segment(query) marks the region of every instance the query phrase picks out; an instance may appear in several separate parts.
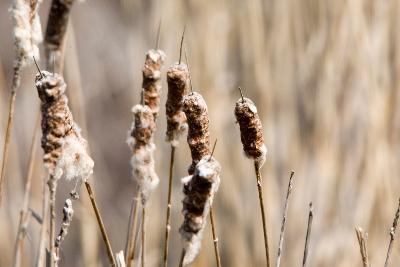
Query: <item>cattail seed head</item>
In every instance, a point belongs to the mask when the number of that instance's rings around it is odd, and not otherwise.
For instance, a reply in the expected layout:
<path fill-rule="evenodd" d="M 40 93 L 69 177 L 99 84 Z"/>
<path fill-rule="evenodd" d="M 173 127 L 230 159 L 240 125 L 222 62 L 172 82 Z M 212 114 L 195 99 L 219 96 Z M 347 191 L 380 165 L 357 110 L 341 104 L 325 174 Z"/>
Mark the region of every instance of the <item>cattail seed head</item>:
<path fill-rule="evenodd" d="M 63 209 L 63 216 L 61 228 L 59 233 L 55 241 L 55 247 L 60 247 L 61 243 L 64 239 L 68 233 L 69 228 L 71 224 L 73 217 L 74 209 L 73 211 L 72 200 L 69 198 L 68 197 L 65 201 Z"/>
<path fill-rule="evenodd" d="M 132 150 L 133 154 L 131 160 L 133 178 L 138 182 L 139 188 L 141 195 L 142 203 L 145 204 L 149 198 L 152 192 L 159 183 L 159 179 L 155 171 L 155 167 L 153 155 L 155 148 L 155 146 L 152 139 L 155 128 L 155 119 L 151 109 L 146 105 L 138 105 L 133 106 L 132 111 L 134 115 L 134 120 L 127 141 Z"/>
<path fill-rule="evenodd" d="M 215 195 L 219 187 L 221 167 L 217 160 L 211 156 L 207 155 L 202 158 L 195 167 L 194 174 L 182 179 L 184 198 L 182 202 L 183 206 L 182 212 L 184 216 L 184 220 L 179 230 L 184 244 L 185 252 L 184 265 L 188 264 L 194 260 L 200 249 L 201 245 L 202 233 L 206 225 L 207 217 Z"/>
<path fill-rule="evenodd" d="M 143 81 L 142 85 L 143 89 L 143 98 L 144 104 L 150 107 L 155 118 L 158 116 L 160 99 L 161 91 L 161 69 L 163 65 L 166 56 L 164 52 L 160 50 L 155 50 L 153 49 L 148 51 L 146 55 L 145 64 L 142 71 L 143 77 Z"/>
<path fill-rule="evenodd" d="M 86 180 L 92 172 L 94 164 L 87 152 L 87 144 L 85 139 L 81 136 L 79 127 L 75 123 L 71 112 L 68 106 L 68 99 L 65 94 L 66 86 L 62 76 L 45 71 L 42 71 L 36 75 L 36 85 L 41 102 L 42 123 L 41 124 L 43 136 L 41 142 L 44 153 L 44 163 L 49 173 L 53 178 L 58 179 L 63 176 L 67 179 L 79 179 Z"/>
<path fill-rule="evenodd" d="M 188 127 L 188 134 L 187 141 L 191 150 L 192 162 L 191 166 L 189 168 L 189 174 L 192 174 L 197 163 L 206 155 L 210 155 L 210 148 L 209 150 L 210 142 L 209 126 L 208 109 L 206 103 L 202 96 L 198 92 L 194 92 L 185 96 L 183 100 L 183 109 L 185 113 L 187 119 Z"/>
<path fill-rule="evenodd" d="M 256 161 L 259 167 L 261 167 L 265 161 L 267 150 L 266 146 L 264 144 L 263 131 L 261 121 L 258 115 L 257 109 L 254 103 L 250 99 L 246 98 L 241 98 L 236 102 L 235 111 L 235 115 L 240 128 L 241 138 L 242 143 L 244 152 L 246 156 Z"/>
<path fill-rule="evenodd" d="M 19 60 L 23 60 L 23 66 L 26 62 L 26 61 L 30 62 L 33 57 L 39 58 L 39 51 L 38 44 L 42 42 L 42 32 L 40 22 L 40 18 L 37 12 L 41 0 L 15 0 L 13 6 L 11 10 L 14 23 L 14 33 L 15 45 Z"/>
<path fill-rule="evenodd" d="M 183 101 L 183 97 L 187 94 L 188 88 L 188 83 L 189 73 L 186 64 L 180 63 L 182 64 L 176 63 L 170 67 L 167 72 L 168 94 L 166 104 L 167 128 L 166 137 L 166 141 L 171 143 L 172 146 L 177 146 L 179 142 L 179 137 L 185 133 L 187 129 L 186 117 L 184 112 L 182 111 Z"/>

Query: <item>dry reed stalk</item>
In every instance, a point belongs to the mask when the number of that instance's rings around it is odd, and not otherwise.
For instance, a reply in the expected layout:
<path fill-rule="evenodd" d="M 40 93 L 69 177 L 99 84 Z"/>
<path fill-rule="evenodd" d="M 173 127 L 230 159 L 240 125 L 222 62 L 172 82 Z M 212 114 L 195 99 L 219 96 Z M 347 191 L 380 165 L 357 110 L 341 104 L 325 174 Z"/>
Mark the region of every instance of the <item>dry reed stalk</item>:
<path fill-rule="evenodd" d="M 183 261 L 183 266 L 191 263 L 200 251 L 202 235 L 206 224 L 208 214 L 212 205 L 215 194 L 218 189 L 220 181 L 220 173 L 221 169 L 220 165 L 216 159 L 209 155 L 205 155 L 196 165 L 193 174 L 186 177 L 182 178 L 184 198 L 182 202 L 183 206 L 182 212 L 184 216 L 184 220 L 179 231 L 184 244 L 184 249 L 185 253 Z M 215 234 L 214 239 L 217 239 Z"/>
<path fill-rule="evenodd" d="M 187 83 L 189 75 L 187 66 L 181 63 L 181 57 L 178 63 L 176 63 L 168 69 L 167 73 L 168 93 L 166 104 L 167 128 L 166 137 L 166 141 L 171 144 L 171 148 L 169 172 L 168 187 L 168 192 L 165 236 L 163 266 L 167 267 L 168 262 L 169 240 L 169 235 L 171 227 L 170 219 L 172 206 L 171 202 L 173 171 L 174 167 L 175 151 L 179 143 L 179 138 L 186 132 L 187 128 L 186 117 L 182 109 L 184 95 L 187 93 Z M 182 53 L 182 48 L 185 30 L 181 37 L 180 56 Z"/>
<path fill-rule="evenodd" d="M 116 267 L 126 267 L 126 265 L 123 251 L 119 251 L 121 252 L 116 253 L 115 260 L 116 258 Z"/>
<path fill-rule="evenodd" d="M 141 237 L 141 267 L 145 267 L 146 265 L 146 256 L 145 258 L 146 252 L 146 214 L 146 207 L 147 206 L 143 205 L 142 210 L 142 218 Z"/>
<path fill-rule="evenodd" d="M 72 6 L 75 0 L 52 0 L 48 18 L 47 26 L 45 36 L 45 43 L 44 41 L 46 60 L 46 68 L 51 69 L 55 72 L 59 73 L 63 73 L 65 42 L 69 19 Z"/>
<path fill-rule="evenodd" d="M 218 247 L 218 239 L 216 231 L 216 224 L 214 218 L 213 212 L 213 208 L 211 205 L 210 210 L 210 219 L 212 228 L 212 232 L 214 248 L 214 252 L 216 257 L 217 267 L 221 267 L 222 266 L 221 263 L 220 255 Z"/>
<path fill-rule="evenodd" d="M 289 198 L 292 191 L 293 186 L 292 185 L 292 181 L 294 174 L 294 173 L 292 170 L 290 177 L 288 185 L 287 191 L 284 208 L 283 217 L 281 227 L 279 242 L 278 247 L 278 253 L 276 266 L 278 267 L 280 266 L 281 258 L 283 250 L 283 242 L 284 238 L 285 228 L 287 217 L 288 208 L 289 204 Z"/>
<path fill-rule="evenodd" d="M 368 235 L 367 233 L 363 231 L 361 227 L 359 227 L 355 229 L 359 245 L 362 259 L 363 267 L 368 267 L 370 266 L 369 261 L 367 249 L 367 245 Z"/>
<path fill-rule="evenodd" d="M 45 249 L 46 245 L 47 227 L 48 218 L 49 206 L 49 195 L 48 197 L 49 192 L 47 190 L 47 184 L 44 180 L 43 183 L 43 191 L 42 196 L 43 194 L 42 203 L 42 222 L 40 231 L 39 244 L 38 252 L 36 262 L 36 267 L 44 267 L 45 265 Z"/>
<path fill-rule="evenodd" d="M 384 267 L 388 267 L 389 263 L 389 260 L 393 245 L 393 243 L 395 239 L 395 235 L 398 224 L 398 222 L 400 215 L 400 198 L 398 204 L 398 205 L 393 222 L 392 226 L 390 230 L 390 239 L 389 243 L 386 257 Z"/>
<path fill-rule="evenodd" d="M 42 34 L 39 16 L 37 12 L 39 6 L 40 0 L 15 0 L 12 10 L 12 14 L 14 25 L 14 44 L 16 52 L 16 58 L 14 62 L 13 74 L 10 97 L 9 99 L 8 116 L 6 128 L 4 136 L 5 136 L 3 148 L 2 161 L 0 176 L 0 206 L 1 206 L 3 190 L 3 184 L 5 179 L 6 169 L 8 158 L 10 142 L 14 116 L 15 102 L 18 89 L 20 87 L 22 71 L 25 66 L 31 62 L 34 57 L 39 58 L 39 50 L 38 46 L 42 39 Z"/>
<path fill-rule="evenodd" d="M 264 242 L 266 257 L 266 261 L 267 267 L 270 267 L 270 260 L 266 219 L 263 196 L 262 183 L 260 169 L 265 161 L 267 150 L 264 141 L 261 122 L 255 104 L 249 99 L 243 97 L 241 89 L 239 88 L 242 97 L 236 102 L 235 111 L 235 116 L 240 128 L 242 146 L 246 156 L 254 160 L 256 179 L 258 191 L 264 238 Z"/>
<path fill-rule="evenodd" d="M 135 237 L 137 225 L 138 215 L 137 217 L 139 206 L 139 199 L 140 197 L 139 190 L 137 187 L 137 196 L 133 198 L 132 202 L 130 215 L 129 217 L 128 230 L 128 234 L 125 247 L 125 254 L 126 252 L 125 259 L 125 263 L 126 263 L 128 267 L 132 265 L 130 263 L 133 259 L 134 252 L 133 249 L 133 242 L 131 241 L 135 240 Z"/>
<path fill-rule="evenodd" d="M 313 218 L 313 206 L 312 202 L 310 202 L 309 207 L 309 212 L 307 228 L 305 243 L 303 256 L 302 267 L 305 267 L 306 265 L 308 254 L 309 246 L 309 242 L 311 235 L 312 226 Z"/>
<path fill-rule="evenodd" d="M 20 214 L 20 219 L 15 246 L 14 255 L 13 266 L 15 267 L 20 266 L 21 257 L 23 252 L 24 240 L 26 233 L 27 221 L 29 217 L 29 202 L 31 187 L 31 183 L 33 175 L 35 156 L 37 148 L 37 143 L 36 141 L 38 133 L 40 116 L 37 117 L 35 124 L 33 136 L 31 142 L 31 146 L 29 152 L 29 160 L 28 167 L 27 176 L 25 184 L 23 204 Z"/>

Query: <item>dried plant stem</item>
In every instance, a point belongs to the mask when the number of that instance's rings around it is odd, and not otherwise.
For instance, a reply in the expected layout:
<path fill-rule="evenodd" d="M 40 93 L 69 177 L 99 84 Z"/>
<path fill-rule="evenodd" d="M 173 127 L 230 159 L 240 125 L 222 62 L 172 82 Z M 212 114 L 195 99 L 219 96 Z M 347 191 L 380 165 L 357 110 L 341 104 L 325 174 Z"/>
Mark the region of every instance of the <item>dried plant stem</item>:
<path fill-rule="evenodd" d="M 145 255 L 146 253 L 145 247 L 146 241 L 146 206 L 147 205 L 143 204 L 142 209 L 142 220 L 141 237 L 141 241 L 142 245 L 141 252 L 141 267 L 145 267 L 146 263 Z"/>
<path fill-rule="evenodd" d="M 262 184 L 260 170 L 259 164 L 258 164 L 256 160 L 254 163 L 256 176 L 257 181 L 257 185 L 259 197 L 260 206 L 262 219 L 263 232 L 264 236 L 264 243 L 265 247 L 266 259 L 267 267 L 270 267 L 270 260 L 269 251 L 268 240 L 267 227 L 265 211 L 263 197 Z"/>
<path fill-rule="evenodd" d="M 392 250 L 393 244 L 395 237 L 395 233 L 397 228 L 398 222 L 400 215 L 400 198 L 399 201 L 395 216 L 392 226 L 390 230 L 390 240 L 386 257 L 384 267 L 388 267 L 389 262 L 389 258 Z"/>
<path fill-rule="evenodd" d="M 216 231 L 216 224 L 214 218 L 212 205 L 210 208 L 210 219 L 212 228 L 212 232 L 214 248 L 215 256 L 217 264 L 217 267 L 221 267 L 222 266 L 221 264 L 220 255 L 218 247 L 218 239 Z"/>
<path fill-rule="evenodd" d="M 186 252 L 185 249 L 182 249 L 181 255 L 179 263 L 179 267 L 183 267 L 183 263 L 185 256 Z"/>
<path fill-rule="evenodd" d="M 108 257 L 111 265 L 116 267 L 116 262 L 114 256 L 111 246 L 111 244 L 105 229 L 104 223 L 103 222 L 96 202 L 94 198 L 93 192 L 91 186 L 89 182 L 85 181 L 85 184 L 90 200 L 95 213 L 96 217 L 102 236 L 104 242 L 106 246 L 107 252 Z"/>
<path fill-rule="evenodd" d="M 139 243 L 139 230 L 141 230 L 142 224 L 142 217 L 138 218 L 138 221 L 135 232 L 134 242 L 132 252 L 131 259 L 132 263 L 135 257 L 136 250 Z"/>
<path fill-rule="evenodd" d="M 49 195 L 46 184 L 47 183 L 43 182 L 43 191 L 42 212 L 42 222 L 40 232 L 39 247 L 37 257 L 36 267 L 43 267 L 45 264 L 45 248 L 46 244 L 47 228 L 47 223 L 48 217 L 47 219 L 49 207 Z"/>
<path fill-rule="evenodd" d="M 367 242 L 368 234 L 363 231 L 360 227 L 359 227 L 355 229 L 358 241 L 360 248 L 360 252 L 362 257 L 363 267 L 368 267 L 370 266 L 368 257 L 367 248 Z"/>
<path fill-rule="evenodd" d="M 20 266 L 20 261 L 23 248 L 24 240 L 26 232 L 27 223 L 29 216 L 29 201 L 32 177 L 34 168 L 35 156 L 38 142 L 36 142 L 39 126 L 40 114 L 39 112 L 36 121 L 30 149 L 29 154 L 29 159 L 27 176 L 25 184 L 25 190 L 22 209 L 20 213 L 20 219 L 16 241 L 15 245 L 13 265 L 15 267 Z"/>
<path fill-rule="evenodd" d="M 303 260 L 302 267 L 305 267 L 307 259 L 309 246 L 309 241 L 311 234 L 312 225 L 313 217 L 313 206 L 312 202 L 310 202 L 309 207 L 309 213 L 307 229 L 305 244 L 304 249 Z"/>
<path fill-rule="evenodd" d="M 173 171 L 174 165 L 175 151 L 175 147 L 171 145 L 170 163 L 169 170 L 168 191 L 168 202 L 167 206 L 166 225 L 165 235 L 164 252 L 164 267 L 167 267 L 168 263 L 167 264 L 168 260 L 169 240 L 169 235 L 171 227 L 170 223 L 171 209 L 171 203 L 172 187 Z"/>
<path fill-rule="evenodd" d="M 129 223 L 128 236 L 127 242 L 125 250 L 126 256 L 126 265 L 129 267 L 131 266 L 131 263 L 134 258 L 135 248 L 135 242 L 137 234 L 138 215 L 139 203 L 140 190 L 137 188 L 137 194 L 135 198 L 133 199 L 130 217 Z"/>
<path fill-rule="evenodd" d="M 0 177 L 0 207 L 2 203 L 3 185 L 5 178 L 6 167 L 8 159 L 9 149 L 11 138 L 11 131 L 13 124 L 15 104 L 16 97 L 17 91 L 20 85 L 21 80 L 21 76 L 23 65 L 24 58 L 19 57 L 15 62 L 14 71 L 11 89 L 11 93 L 9 101 L 8 116 L 5 134 L 3 135 L 5 136 L 3 149 L 2 162 Z"/>
<path fill-rule="evenodd" d="M 55 210 L 56 200 L 56 193 L 57 181 L 54 177 L 50 176 L 49 177 L 48 182 L 47 182 L 49 190 L 49 196 L 50 214 L 49 235 L 49 247 L 51 259 L 50 260 L 50 265 L 51 267 L 55 266 L 56 258 L 55 259 L 56 254 L 55 247 L 55 230 L 56 214 Z"/>
<path fill-rule="evenodd" d="M 292 170 L 290 177 L 285 201 L 283 217 L 281 227 L 279 242 L 278 246 L 278 250 L 277 261 L 276 266 L 279 267 L 280 265 L 283 248 L 283 242 L 284 238 L 285 228 L 287 217 L 287 213 L 288 209 L 289 199 L 292 189 L 292 181 L 294 174 L 294 173 Z"/>

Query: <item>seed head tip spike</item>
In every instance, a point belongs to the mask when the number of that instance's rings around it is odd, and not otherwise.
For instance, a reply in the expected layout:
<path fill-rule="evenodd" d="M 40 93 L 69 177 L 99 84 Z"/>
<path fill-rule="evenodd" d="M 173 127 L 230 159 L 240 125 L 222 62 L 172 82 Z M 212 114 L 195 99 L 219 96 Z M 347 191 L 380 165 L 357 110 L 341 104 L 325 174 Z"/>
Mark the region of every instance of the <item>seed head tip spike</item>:
<path fill-rule="evenodd" d="M 209 161 L 211 160 L 215 150 L 217 142 L 218 139 L 216 139 L 214 143 L 212 151 L 210 156 Z"/>
<path fill-rule="evenodd" d="M 186 30 L 186 26 L 185 24 L 183 31 L 180 44 L 180 49 L 179 60 L 179 64 L 181 64 L 182 52 L 183 45 L 185 32 Z"/>
<path fill-rule="evenodd" d="M 244 102 L 244 98 L 242 90 L 242 89 L 239 85 L 238 89 L 240 93 L 242 100 L 242 102 Z"/>
<path fill-rule="evenodd" d="M 34 56 L 33 55 L 33 59 L 36 67 L 40 74 L 42 79 L 44 78 L 44 77 L 40 69 L 36 60 Z"/>

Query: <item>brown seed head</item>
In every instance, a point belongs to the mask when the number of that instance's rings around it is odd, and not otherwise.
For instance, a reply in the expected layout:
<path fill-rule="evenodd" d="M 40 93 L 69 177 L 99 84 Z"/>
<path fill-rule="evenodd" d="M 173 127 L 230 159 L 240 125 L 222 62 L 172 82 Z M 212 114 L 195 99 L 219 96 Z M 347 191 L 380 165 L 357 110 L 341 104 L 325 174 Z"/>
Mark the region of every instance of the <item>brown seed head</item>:
<path fill-rule="evenodd" d="M 143 77 L 143 81 L 142 85 L 143 89 L 143 98 L 144 104 L 150 107 L 155 118 L 157 117 L 159 110 L 159 106 L 161 91 L 161 69 L 164 63 L 165 57 L 165 53 L 160 50 L 152 50 L 154 49 L 148 51 L 146 55 L 145 64 L 142 70 Z"/>
<path fill-rule="evenodd" d="M 131 128 L 130 133 L 131 139 L 127 141 L 130 143 L 132 150 L 136 150 L 147 145 L 151 144 L 152 137 L 156 127 L 152 111 L 147 105 L 138 104 L 133 107 L 132 111 L 134 115 L 134 121 Z"/>
<path fill-rule="evenodd" d="M 171 143 L 173 146 L 177 146 L 179 141 L 179 137 L 185 132 L 187 128 L 186 117 L 182 109 L 183 103 L 182 101 L 184 96 L 188 90 L 188 83 L 189 73 L 186 64 L 180 63 L 182 64 L 176 63 L 170 67 L 167 72 L 168 94 L 166 104 L 167 128 L 166 137 L 166 141 Z"/>
<path fill-rule="evenodd" d="M 191 150 L 192 162 L 191 166 L 189 168 L 189 174 L 192 174 L 197 163 L 205 156 L 210 154 L 210 141 L 209 126 L 208 109 L 205 101 L 201 95 L 197 92 L 193 92 L 185 96 L 183 100 L 183 109 L 186 115 L 189 131 L 188 129 L 188 134 L 187 141 Z"/>
<path fill-rule="evenodd" d="M 260 168 L 262 166 L 265 160 L 267 150 L 264 144 L 262 125 L 259 117 L 257 112 L 257 108 L 251 100 L 247 98 L 241 98 L 236 102 L 235 111 L 235 115 L 240 128 L 241 140 L 243 145 L 243 149 L 247 157 L 254 159 L 258 163 Z"/>

